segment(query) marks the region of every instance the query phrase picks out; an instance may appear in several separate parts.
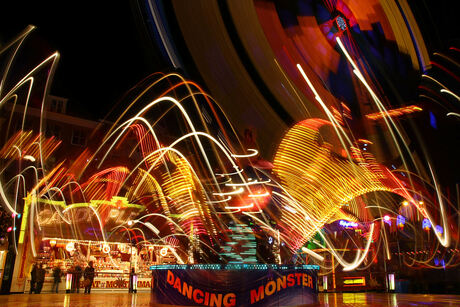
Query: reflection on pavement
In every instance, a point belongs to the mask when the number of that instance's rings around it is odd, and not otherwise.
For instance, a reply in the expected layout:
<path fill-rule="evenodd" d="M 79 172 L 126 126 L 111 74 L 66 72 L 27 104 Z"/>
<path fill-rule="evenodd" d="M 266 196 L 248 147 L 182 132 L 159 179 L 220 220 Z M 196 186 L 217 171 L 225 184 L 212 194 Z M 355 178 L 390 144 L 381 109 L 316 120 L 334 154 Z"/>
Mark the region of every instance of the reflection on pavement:
<path fill-rule="evenodd" d="M 69 294 L 20 294 L 4 295 L 0 296 L 0 306 L 5 307 L 21 307 L 25 306 L 44 307 L 52 307 L 57 306 L 72 307 L 101 306 L 99 307 L 120 306 L 135 307 L 158 306 L 168 306 L 164 305 L 156 304 L 153 296 L 149 293 L 139 293 L 135 294 L 118 292 L 100 293 L 80 294 L 75 293 Z M 419 305 L 438 306 L 460 306 L 460 295 L 439 295 L 417 294 L 374 293 L 319 293 L 319 306 L 389 306 L 393 307 L 398 306 L 415 306 Z"/>

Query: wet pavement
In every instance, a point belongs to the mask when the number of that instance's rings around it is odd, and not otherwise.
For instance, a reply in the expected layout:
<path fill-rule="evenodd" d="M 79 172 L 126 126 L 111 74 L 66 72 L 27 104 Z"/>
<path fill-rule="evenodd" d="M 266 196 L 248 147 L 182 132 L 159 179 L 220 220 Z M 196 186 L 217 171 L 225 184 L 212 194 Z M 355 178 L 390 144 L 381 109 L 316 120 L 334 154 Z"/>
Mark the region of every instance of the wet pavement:
<path fill-rule="evenodd" d="M 167 306 L 154 303 L 154 299 L 150 293 L 140 293 L 134 294 L 115 292 L 98 293 L 88 294 L 64 294 L 22 294 L 0 295 L 0 306 L 5 307 L 20 307 L 24 306 L 45 307 L 51 307 L 58 306 L 71 307 L 96 306 L 100 307 L 117 306 L 130 306 L 134 307 L 149 306 Z M 319 298 L 320 303 L 316 306 L 420 306 L 460 306 L 460 295 L 440 295 L 418 294 L 359 293 L 320 293 Z"/>

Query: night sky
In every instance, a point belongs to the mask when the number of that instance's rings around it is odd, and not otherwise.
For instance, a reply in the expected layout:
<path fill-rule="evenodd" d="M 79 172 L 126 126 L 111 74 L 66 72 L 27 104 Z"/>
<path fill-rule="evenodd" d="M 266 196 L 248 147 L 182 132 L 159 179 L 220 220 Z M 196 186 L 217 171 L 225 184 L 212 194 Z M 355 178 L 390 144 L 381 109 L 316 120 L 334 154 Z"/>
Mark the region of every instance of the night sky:
<path fill-rule="evenodd" d="M 76 115 L 96 119 L 103 118 L 131 87 L 150 74 L 159 71 L 169 71 L 173 69 L 163 62 L 158 50 L 153 44 L 142 25 L 145 21 L 137 17 L 135 6 L 139 1 L 98 1 L 41 1 L 9 0 L 0 2 L 0 44 L 4 44 L 31 24 L 37 27 L 32 36 L 28 38 L 31 48 L 27 52 L 39 53 L 43 59 L 57 50 L 61 55 L 51 93 L 52 94 L 69 98 L 68 110 Z M 437 1 L 418 1 L 412 6 L 430 52 L 439 51 L 459 42 L 458 28 L 446 26 L 452 23 L 453 12 L 450 1 L 441 0 Z"/>
<path fill-rule="evenodd" d="M 103 118 L 114 104 L 135 84 L 153 72 L 169 70 L 163 62 L 154 47 L 148 45 L 149 40 L 141 35 L 145 35 L 134 16 L 134 10 L 129 1 L 18 1 L 0 1 L 0 43 L 5 44 L 29 25 L 35 25 L 37 28 L 27 40 L 31 49 L 22 51 L 41 54 L 39 58 L 44 59 L 56 50 L 60 52 L 61 56 L 51 90 L 51 94 L 69 98 L 68 110 L 73 114 L 96 119 Z"/>

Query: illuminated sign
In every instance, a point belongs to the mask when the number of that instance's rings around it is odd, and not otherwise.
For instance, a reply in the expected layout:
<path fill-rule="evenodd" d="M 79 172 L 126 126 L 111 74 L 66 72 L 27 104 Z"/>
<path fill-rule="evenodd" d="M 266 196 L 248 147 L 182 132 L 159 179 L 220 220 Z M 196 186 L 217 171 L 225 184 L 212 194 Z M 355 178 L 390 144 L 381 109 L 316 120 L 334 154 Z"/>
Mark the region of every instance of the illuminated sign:
<path fill-rule="evenodd" d="M 130 204 L 126 198 L 113 196 L 111 201 L 97 200 L 92 200 L 88 203 L 76 203 L 67 205 L 62 201 L 57 201 L 39 198 L 27 197 L 25 210 L 26 212 L 34 200 L 36 204 L 36 219 L 45 237 L 55 237 L 75 239 L 75 229 L 78 229 L 78 239 L 85 240 L 98 240 L 103 237 L 102 232 L 107 233 L 116 227 L 136 218 L 146 208 L 142 205 Z M 111 237 L 112 240 L 117 240 L 121 233 L 116 232 Z M 106 247 L 104 252 L 107 253 L 111 251 Z M 25 226 L 24 219 L 22 227 Z"/>
<path fill-rule="evenodd" d="M 345 228 L 354 228 L 358 226 L 358 223 L 344 220 L 340 220 L 339 222 L 339 226 L 340 225 Z"/>
<path fill-rule="evenodd" d="M 183 266 L 184 269 L 157 269 L 153 272 L 155 281 L 154 291 L 156 303 L 172 305 L 201 306 L 291 306 L 308 303 L 317 303 L 317 270 L 305 270 L 299 267 L 285 265 L 279 266 L 274 265 L 275 269 L 261 270 L 254 270 L 248 269 L 243 272 L 238 270 L 187 269 L 192 266 Z M 210 265 L 221 268 L 227 265 Z"/>
<path fill-rule="evenodd" d="M 115 278 L 98 278 L 96 277 L 93 282 L 92 287 L 96 289 L 121 289 L 129 287 L 129 279 L 121 277 Z M 151 278 L 138 278 L 135 274 L 133 277 L 133 289 L 136 290 L 140 288 L 151 288 Z"/>
<path fill-rule="evenodd" d="M 365 281 L 365 277 L 346 277 L 343 282 L 344 286 L 364 286 L 366 285 Z"/>

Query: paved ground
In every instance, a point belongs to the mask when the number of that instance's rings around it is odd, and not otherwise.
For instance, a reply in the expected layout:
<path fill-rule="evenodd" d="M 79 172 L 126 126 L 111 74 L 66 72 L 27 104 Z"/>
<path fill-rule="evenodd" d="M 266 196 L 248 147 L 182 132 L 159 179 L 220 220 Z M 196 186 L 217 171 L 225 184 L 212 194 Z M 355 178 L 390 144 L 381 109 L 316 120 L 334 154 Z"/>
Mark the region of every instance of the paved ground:
<path fill-rule="evenodd" d="M 0 306 L 5 307 L 20 307 L 24 306 L 43 307 L 53 307 L 58 306 L 71 307 L 96 306 L 100 307 L 117 306 L 143 307 L 148 306 L 166 306 L 153 303 L 150 293 L 140 293 L 136 294 L 120 293 L 99 293 L 101 292 L 88 295 L 82 294 L 35 294 L 31 295 L 27 294 L 0 295 Z M 320 302 L 319 306 L 392 306 L 418 306 L 422 305 L 435 306 L 460 306 L 460 295 L 436 295 L 414 294 L 395 294 L 373 293 L 329 293 L 319 295 Z"/>

